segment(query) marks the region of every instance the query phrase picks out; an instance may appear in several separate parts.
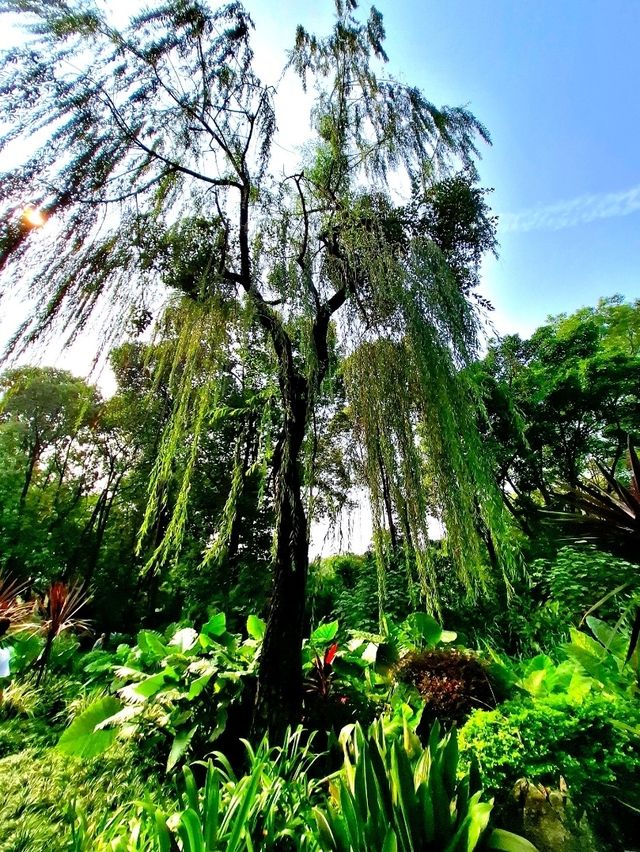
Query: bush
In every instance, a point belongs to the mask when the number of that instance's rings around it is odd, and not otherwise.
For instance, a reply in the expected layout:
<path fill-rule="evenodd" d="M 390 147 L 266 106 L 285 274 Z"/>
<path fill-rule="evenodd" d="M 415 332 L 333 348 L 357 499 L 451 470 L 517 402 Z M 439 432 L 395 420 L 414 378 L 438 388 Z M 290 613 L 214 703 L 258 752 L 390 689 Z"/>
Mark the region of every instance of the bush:
<path fill-rule="evenodd" d="M 486 667 L 476 655 L 455 649 L 435 649 L 427 651 L 410 653 L 404 657 L 396 668 L 396 677 L 400 680 L 415 686 L 425 703 L 421 725 L 433 723 L 436 719 L 446 726 L 464 721 L 474 709 L 481 708 L 485 709 L 494 707 L 496 703 L 494 691 Z"/>
<path fill-rule="evenodd" d="M 516 699 L 506 702 L 493 711 L 475 711 L 460 732 L 461 754 L 476 756 L 484 786 L 504 804 L 515 782 L 523 777 L 550 787 L 557 787 L 561 777 L 565 779 L 571 798 L 579 811 L 586 811 L 595 828 L 602 831 L 611 819 L 611 802 L 613 797 L 637 797 L 640 793 L 640 740 L 637 731 L 640 720 L 640 709 L 634 704 L 589 693 L 580 704 L 569 706 L 564 696 L 549 696 L 542 702 Z"/>
<path fill-rule="evenodd" d="M 590 546 L 579 546 L 566 546 L 560 549 L 554 559 L 539 559 L 532 564 L 532 573 L 548 590 L 550 601 L 556 601 L 569 622 L 577 624 L 588 609 L 618 587 L 628 584 L 628 588 L 607 600 L 598 610 L 598 616 L 605 620 L 616 621 L 627 604 L 630 589 L 638 584 L 638 566 Z"/>

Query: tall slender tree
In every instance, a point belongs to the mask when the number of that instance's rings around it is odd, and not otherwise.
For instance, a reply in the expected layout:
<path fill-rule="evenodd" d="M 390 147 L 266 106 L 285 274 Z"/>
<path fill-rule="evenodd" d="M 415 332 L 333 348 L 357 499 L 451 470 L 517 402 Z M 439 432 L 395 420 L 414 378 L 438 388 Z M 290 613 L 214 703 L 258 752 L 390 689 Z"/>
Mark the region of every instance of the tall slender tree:
<path fill-rule="evenodd" d="M 165 538 L 179 542 L 199 440 L 212 418 L 223 416 L 215 383 L 220 354 L 251 333 L 269 343 L 277 381 L 259 410 L 271 412 L 264 434 L 277 427 L 276 444 L 264 440 L 261 460 L 274 482 L 273 590 L 259 672 L 256 724 L 278 730 L 299 714 L 301 698 L 300 654 L 308 560 L 309 521 L 303 496 L 305 447 L 321 390 L 332 379 L 329 334 L 337 334 L 344 352 L 367 340 L 401 341 L 411 352 L 430 436 L 444 429 L 445 439 L 436 441 L 451 523 L 473 538 L 478 514 L 495 523 L 494 499 L 456 499 L 483 467 L 465 442 L 472 426 L 455 385 L 456 366 L 474 354 L 478 326 L 466 270 L 475 264 L 482 249 L 493 244 L 493 224 L 480 204 L 464 227 L 457 228 L 455 193 L 475 180 L 476 141 L 488 139 L 483 126 L 464 108 L 436 108 L 419 90 L 375 73 L 386 60 L 382 16 L 373 8 L 367 20 L 358 19 L 356 0 L 336 0 L 335 25 L 324 39 L 298 28 L 287 66 L 315 91 L 312 139 L 297 170 L 282 178 L 270 168 L 276 121 L 274 89 L 260 81 L 252 68 L 251 17 L 238 2 L 213 11 L 204 0 L 168 0 L 135 17 L 128 28 L 119 32 L 90 0 L 1 0 L 0 10 L 19 13 L 30 22 L 31 40 L 3 56 L 0 90 L 4 144 L 21 142 L 29 153 L 21 166 L 2 176 L 0 254 L 5 280 L 25 283 L 40 305 L 13 341 L 12 348 L 28 345 L 56 327 L 74 335 L 97 317 L 104 346 L 120 335 L 128 317 L 139 323 L 155 313 L 162 293 L 173 294 L 173 411 L 151 480 L 149 518 L 157 513 L 173 453 L 187 430 L 191 437 L 183 484 Z M 384 392 L 389 383 L 371 376 L 371 393 Z M 475 232 L 475 250 L 464 243 Z M 446 183 L 458 171 L 461 183 Z"/>

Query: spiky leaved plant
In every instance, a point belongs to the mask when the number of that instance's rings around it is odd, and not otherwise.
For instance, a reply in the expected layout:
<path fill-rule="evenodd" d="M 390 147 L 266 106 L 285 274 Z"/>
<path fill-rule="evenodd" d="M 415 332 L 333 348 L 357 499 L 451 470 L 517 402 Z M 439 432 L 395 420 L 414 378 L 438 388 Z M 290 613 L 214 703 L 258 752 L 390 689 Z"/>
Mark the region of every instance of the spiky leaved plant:
<path fill-rule="evenodd" d="M 442 737 L 439 723 L 433 725 L 425 748 L 405 724 L 402 738 L 394 739 L 385 735 L 385 717 L 374 722 L 366 735 L 359 724 L 344 729 L 341 735 L 344 751 L 344 768 L 331 782 L 332 801 L 327 808 L 314 808 L 318 829 L 318 839 L 323 852 L 416 852 L 421 849 L 436 852 L 470 852 L 477 849 L 535 852 L 533 845 L 520 836 L 492 827 L 490 821 L 493 802 L 486 800 L 477 769 L 473 764 L 469 773 L 462 775 L 459 768 L 456 730 Z"/>
<path fill-rule="evenodd" d="M 61 581 L 55 581 L 50 587 L 42 604 L 42 617 L 40 622 L 34 625 L 39 632 L 44 636 L 45 642 L 42 652 L 36 662 L 37 675 L 36 686 L 40 685 L 49 661 L 54 640 L 63 633 L 70 630 L 86 630 L 89 626 L 89 622 L 78 617 L 78 613 L 86 604 L 90 597 L 81 584 L 74 584 L 68 585 Z"/>

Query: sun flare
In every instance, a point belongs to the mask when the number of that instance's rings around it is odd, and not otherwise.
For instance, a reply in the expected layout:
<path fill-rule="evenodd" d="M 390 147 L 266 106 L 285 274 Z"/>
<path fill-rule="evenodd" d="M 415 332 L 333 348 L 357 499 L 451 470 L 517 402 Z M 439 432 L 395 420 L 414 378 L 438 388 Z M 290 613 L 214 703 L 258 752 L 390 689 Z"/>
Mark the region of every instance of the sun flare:
<path fill-rule="evenodd" d="M 43 212 L 40 210 L 31 206 L 26 206 L 23 212 L 23 220 L 29 225 L 33 227 L 42 227 L 46 222 L 46 218 Z"/>

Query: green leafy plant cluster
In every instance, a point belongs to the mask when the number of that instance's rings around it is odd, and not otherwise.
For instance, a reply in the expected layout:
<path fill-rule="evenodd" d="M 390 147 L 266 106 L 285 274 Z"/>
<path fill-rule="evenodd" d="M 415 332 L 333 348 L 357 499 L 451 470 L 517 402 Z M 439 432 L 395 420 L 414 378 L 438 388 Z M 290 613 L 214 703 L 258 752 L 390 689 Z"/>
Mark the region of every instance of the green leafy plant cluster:
<path fill-rule="evenodd" d="M 240 852 L 246 850 L 297 850 L 318 849 L 311 806 L 322 797 L 320 782 L 314 778 L 312 768 L 319 755 L 314 752 L 312 740 L 299 728 L 295 730 L 287 729 L 281 747 L 270 747 L 265 737 L 255 750 L 245 741 L 247 770 L 243 775 L 237 775 L 224 755 L 216 751 L 214 758 L 190 768 L 185 766 L 177 780 L 178 798 L 176 809 L 160 807 L 150 799 L 139 803 L 135 818 L 125 809 L 108 821 L 102 820 L 96 827 L 86 810 L 76 809 L 73 824 L 74 852 L 101 852 L 113 849 L 134 852 L 180 849 L 184 852 Z M 203 778 L 199 787 L 196 776 Z"/>
<path fill-rule="evenodd" d="M 238 712 L 244 686 L 255 670 L 257 652 L 264 633 L 264 623 L 253 615 L 247 620 L 248 638 L 227 632 L 225 615 L 221 613 L 212 616 L 199 632 L 190 627 L 168 629 L 166 636 L 147 630 L 141 631 L 134 646 L 120 646 L 114 656 L 105 652 L 92 654 L 85 666 L 86 673 L 112 676 L 111 694 L 103 695 L 78 715 L 61 737 L 58 748 L 66 754 L 91 757 L 101 753 L 113 743 L 117 736 L 134 737 L 141 746 L 165 757 L 167 770 L 171 769 L 188 754 L 197 756 L 206 753 L 226 729 L 231 706 Z"/>
<path fill-rule="evenodd" d="M 492 803 L 485 800 L 478 775 L 474 770 L 459 777 L 457 739 L 454 731 L 441 739 L 439 725 L 434 725 L 425 749 L 405 724 L 402 737 L 387 739 L 382 718 L 372 726 L 367 736 L 358 724 L 344 736 L 344 767 L 332 784 L 332 802 L 329 809 L 315 809 L 321 847 L 328 852 L 391 852 L 396 849 L 406 852 L 422 849 L 445 850 L 449 852 L 470 852 L 478 847 L 526 852 L 534 849 L 526 840 L 508 832 L 492 829 L 490 825 Z"/>
<path fill-rule="evenodd" d="M 344 725 L 358 721 L 365 726 L 371 723 L 376 714 L 388 709 L 395 690 L 399 687 L 403 698 L 392 703 L 398 708 L 408 696 L 399 673 L 401 661 L 411 655 L 445 648 L 456 639 L 456 634 L 443 629 L 432 616 L 423 612 L 413 612 L 399 624 L 390 618 L 384 618 L 384 633 L 372 633 L 360 630 L 348 630 L 349 639 L 339 643 L 339 624 L 337 620 L 319 625 L 304 643 L 302 654 L 306 689 L 305 708 L 307 725 L 327 730 L 333 728 L 337 733 Z M 415 711 L 422 707 L 422 701 L 414 690 L 411 701 Z"/>
<path fill-rule="evenodd" d="M 560 663 L 543 653 L 524 661 L 514 661 L 489 649 L 489 655 L 493 661 L 491 668 L 493 675 L 507 689 L 517 688 L 536 699 L 551 696 L 562 696 L 568 705 L 579 704 L 590 691 L 602 693 L 612 698 L 628 699 L 638 693 L 638 659 L 636 653 L 627 661 L 628 637 L 599 619 L 590 616 L 585 620 L 593 636 L 582 630 L 570 628 L 570 640 L 556 648 L 556 655 L 562 658 Z"/>
<path fill-rule="evenodd" d="M 568 622 L 576 626 L 587 611 L 606 597 L 598 611 L 599 616 L 605 620 L 618 618 L 626 606 L 630 590 L 638 585 L 638 566 L 591 546 L 563 546 L 553 559 L 540 559 L 533 562 L 531 572 L 548 590 L 551 602 L 557 602 Z M 609 595 L 615 589 L 619 590 L 617 595 Z"/>
<path fill-rule="evenodd" d="M 607 786 L 613 784 L 626 789 L 640 771 L 640 741 L 632 731 L 640 721 L 640 711 L 635 705 L 595 694 L 589 694 L 581 703 L 569 705 L 565 696 L 549 696 L 536 701 L 518 698 L 504 703 L 497 709 L 490 711 L 475 711 L 461 730 L 460 743 L 463 754 L 477 756 L 483 783 L 494 794 L 505 794 L 521 776 L 552 786 L 557 786 L 561 776 L 565 779 L 574 802 L 587 809 L 595 807 Z"/>
<path fill-rule="evenodd" d="M 569 796 L 579 817 L 585 811 L 605 848 L 619 849 L 615 835 L 632 839 L 634 832 L 633 811 L 640 803 L 640 708 L 637 702 L 637 656 L 627 663 L 628 636 L 591 615 L 586 621 L 591 633 L 571 628 L 569 642 L 555 650 L 562 658 L 558 663 L 545 654 L 523 662 L 515 662 L 495 656 L 494 672 L 515 695 L 491 712 L 475 711 L 462 729 L 460 739 L 463 754 L 478 760 L 483 782 L 504 806 L 515 782 L 523 777 L 551 788 L 567 783 Z"/>

